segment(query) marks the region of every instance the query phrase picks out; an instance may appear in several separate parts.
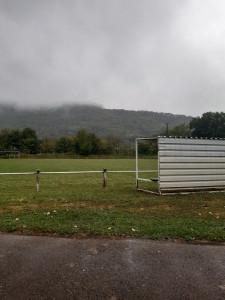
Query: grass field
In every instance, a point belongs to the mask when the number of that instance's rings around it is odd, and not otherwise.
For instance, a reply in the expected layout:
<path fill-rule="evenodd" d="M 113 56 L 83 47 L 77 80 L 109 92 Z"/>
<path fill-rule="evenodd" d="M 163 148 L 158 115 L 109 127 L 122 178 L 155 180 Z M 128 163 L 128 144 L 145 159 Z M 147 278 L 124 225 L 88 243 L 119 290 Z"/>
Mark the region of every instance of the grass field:
<path fill-rule="evenodd" d="M 153 195 L 135 191 L 135 173 L 108 173 L 107 188 L 102 189 L 102 174 L 64 174 L 40 175 L 40 191 L 36 193 L 36 180 L 35 175 L 9 175 L 0 176 L 0 232 L 14 232 L 28 234 L 48 234 L 84 236 L 88 235 L 103 236 L 131 236 L 154 239 L 163 239 L 206 240 L 221 242 L 225 240 L 225 193 L 164 196 Z M 2 160 L 0 162 L 0 172 L 35 172 L 37 168 L 41 171 L 66 171 L 99 170 L 106 168 L 110 170 L 135 170 L 135 159 L 22 159 Z M 140 160 L 140 169 L 157 169 L 157 159 L 150 160 Z"/>

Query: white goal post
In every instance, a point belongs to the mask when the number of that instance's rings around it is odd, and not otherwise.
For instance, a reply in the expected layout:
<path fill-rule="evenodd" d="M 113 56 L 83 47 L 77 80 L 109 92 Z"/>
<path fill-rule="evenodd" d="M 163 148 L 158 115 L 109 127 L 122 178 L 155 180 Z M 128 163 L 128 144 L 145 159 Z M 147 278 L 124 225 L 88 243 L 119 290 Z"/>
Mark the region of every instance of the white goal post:
<path fill-rule="evenodd" d="M 10 158 L 20 158 L 20 151 L 16 150 L 1 150 L 0 153 L 0 157 L 3 156 L 8 156 Z"/>

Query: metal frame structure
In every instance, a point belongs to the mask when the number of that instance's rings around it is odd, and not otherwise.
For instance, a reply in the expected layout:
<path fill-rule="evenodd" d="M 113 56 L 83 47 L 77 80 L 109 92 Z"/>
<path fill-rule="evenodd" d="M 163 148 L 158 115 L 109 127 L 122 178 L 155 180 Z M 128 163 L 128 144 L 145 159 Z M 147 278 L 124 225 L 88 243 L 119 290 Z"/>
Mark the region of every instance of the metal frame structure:
<path fill-rule="evenodd" d="M 166 137 L 158 137 L 156 138 L 136 138 L 136 184 L 137 190 L 160 194 L 196 193 L 197 192 L 225 192 L 225 139 L 186 138 Z M 138 159 L 138 142 L 142 140 L 158 140 L 158 193 L 150 190 L 144 190 L 139 188 L 139 181 L 156 181 L 152 179 L 139 178 Z"/>
<path fill-rule="evenodd" d="M 156 192 L 151 190 L 147 190 L 139 188 L 139 181 L 151 182 L 153 181 L 152 179 L 148 179 L 139 177 L 139 173 L 144 171 L 140 171 L 139 169 L 138 160 L 138 143 L 139 141 L 150 140 L 158 140 L 157 136 L 156 138 L 136 138 L 135 142 L 136 156 L 136 189 L 139 191 L 141 191 L 155 194 L 159 194 L 159 192 Z M 159 171 L 157 170 L 149 170 L 145 172 L 150 172 L 154 173 Z"/>
<path fill-rule="evenodd" d="M 3 155 L 8 155 L 10 159 L 11 158 L 16 158 L 17 155 L 17 158 L 20 158 L 20 151 L 18 150 L 0 150 L 0 156 Z"/>

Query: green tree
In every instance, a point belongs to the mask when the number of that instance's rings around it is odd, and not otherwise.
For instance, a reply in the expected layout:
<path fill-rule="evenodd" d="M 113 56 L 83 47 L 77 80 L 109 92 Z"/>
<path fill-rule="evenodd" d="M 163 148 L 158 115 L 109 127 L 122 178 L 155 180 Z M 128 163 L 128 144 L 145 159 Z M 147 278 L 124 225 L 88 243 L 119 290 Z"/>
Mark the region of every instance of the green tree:
<path fill-rule="evenodd" d="M 121 144 L 120 138 L 119 137 L 112 134 L 111 134 L 107 136 L 108 150 L 109 153 L 113 153 L 118 154 L 120 150 Z"/>
<path fill-rule="evenodd" d="M 43 139 L 40 142 L 40 152 L 43 153 L 53 153 L 56 146 L 56 142 L 54 140 L 47 137 Z"/>
<path fill-rule="evenodd" d="M 81 155 L 88 156 L 92 151 L 92 146 L 91 142 L 90 135 L 87 131 L 86 129 L 82 129 L 78 131 L 75 138 L 75 152 Z"/>
<path fill-rule="evenodd" d="M 95 133 L 89 133 L 89 138 L 91 145 L 91 153 L 94 154 L 100 154 L 101 152 L 101 140 L 97 137 Z"/>
<path fill-rule="evenodd" d="M 55 151 L 58 153 L 67 153 L 72 152 L 73 148 L 73 143 L 71 138 L 69 137 L 60 137 L 56 143 L 55 146 Z"/>
<path fill-rule="evenodd" d="M 157 145 L 157 141 L 155 140 L 147 140 L 144 142 L 139 142 L 138 145 L 138 153 L 144 155 L 157 155 L 157 149 L 158 151 Z"/>
<path fill-rule="evenodd" d="M 202 117 L 197 117 L 192 119 L 190 123 L 190 129 L 192 129 L 192 136 L 197 137 L 209 137 L 207 138 L 214 137 L 225 138 L 225 113 L 221 112 L 214 112 L 216 113 L 211 112 L 207 112 L 202 115 Z"/>
<path fill-rule="evenodd" d="M 101 153 L 107 154 L 111 154 L 112 152 L 112 148 L 108 146 L 110 145 L 108 144 L 107 140 L 101 140 L 101 147 L 100 145 L 101 149 Z"/>
<path fill-rule="evenodd" d="M 9 150 L 11 145 L 11 140 L 10 131 L 7 129 L 3 129 L 2 131 L 1 129 L 0 136 L 0 150 Z"/>
<path fill-rule="evenodd" d="M 150 153 L 150 147 L 148 143 L 140 142 L 139 141 L 138 148 L 138 153 L 144 155 L 149 155 Z"/>
<path fill-rule="evenodd" d="M 39 149 L 39 141 L 36 134 L 35 130 L 34 130 L 30 128 L 24 128 L 21 133 L 21 147 L 23 152 L 26 152 L 32 154 L 37 154 Z"/>
<path fill-rule="evenodd" d="M 192 132 L 191 131 L 188 124 L 182 123 L 182 124 L 175 126 L 173 129 L 169 130 L 168 134 L 168 136 L 172 136 L 185 137 L 191 137 Z M 167 134 L 167 132 L 165 131 L 161 134 L 164 136 L 166 136 Z"/>
<path fill-rule="evenodd" d="M 20 150 L 21 146 L 21 132 L 18 130 L 12 130 L 10 134 L 10 138 L 11 146 L 15 149 L 16 149 Z"/>

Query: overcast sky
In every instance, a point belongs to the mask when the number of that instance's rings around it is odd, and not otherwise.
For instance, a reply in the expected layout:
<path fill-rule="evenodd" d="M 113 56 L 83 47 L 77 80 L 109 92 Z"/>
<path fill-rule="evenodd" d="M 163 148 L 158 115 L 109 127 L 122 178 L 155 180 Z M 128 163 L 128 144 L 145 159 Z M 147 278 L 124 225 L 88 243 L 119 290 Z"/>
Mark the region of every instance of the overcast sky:
<path fill-rule="evenodd" d="M 207 111 L 225 111 L 225 1 L 220 0 L 32 0 L 0 0 L 0 103 L 12 103 L 25 107 L 53 106 L 68 103 L 95 103 L 107 108 L 119 108 L 133 110 L 145 110 L 198 116 Z"/>

